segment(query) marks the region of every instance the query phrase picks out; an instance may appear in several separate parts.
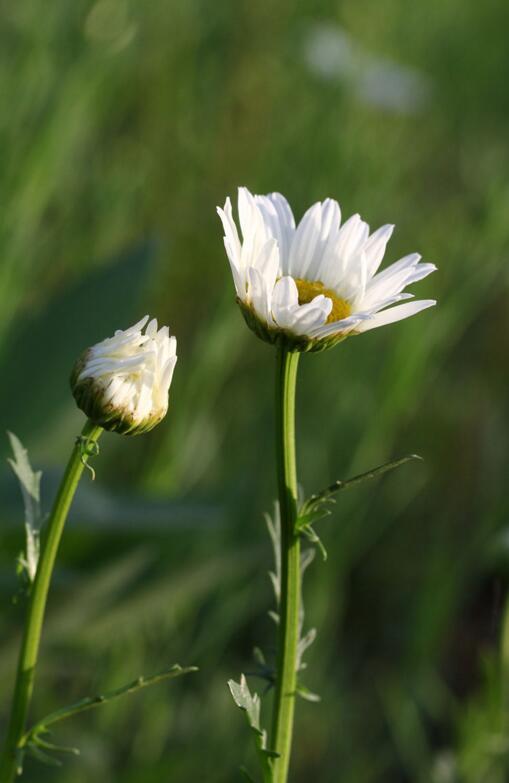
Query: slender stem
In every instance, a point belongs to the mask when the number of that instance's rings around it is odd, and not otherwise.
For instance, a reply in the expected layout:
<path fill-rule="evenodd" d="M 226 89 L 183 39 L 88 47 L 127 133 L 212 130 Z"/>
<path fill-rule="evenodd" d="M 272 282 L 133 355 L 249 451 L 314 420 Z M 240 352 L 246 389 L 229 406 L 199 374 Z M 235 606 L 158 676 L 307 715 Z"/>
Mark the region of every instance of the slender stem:
<path fill-rule="evenodd" d="M 42 628 L 48 592 L 57 553 L 66 520 L 79 480 L 92 449 L 83 446 L 94 446 L 102 432 L 102 428 L 87 421 L 74 447 L 61 483 L 47 526 L 47 531 L 29 601 L 18 665 L 9 725 L 5 745 L 0 762 L 0 783 L 11 783 L 17 774 L 21 774 L 20 753 L 28 711 L 32 694 Z"/>
<path fill-rule="evenodd" d="M 295 524 L 297 516 L 297 480 L 295 446 L 295 392 L 299 353 L 289 351 L 283 346 L 278 346 L 276 380 L 276 452 L 281 523 L 281 593 L 280 597 L 276 684 L 275 689 L 271 748 L 280 755 L 273 762 L 273 783 L 286 783 L 290 759 L 292 740 L 295 698 L 297 683 L 297 651 L 299 631 L 300 577 L 300 538 L 295 532 Z"/>
<path fill-rule="evenodd" d="M 509 598 L 506 598 L 502 619 L 501 637 L 499 646 L 501 705 L 500 713 L 501 723 L 501 732 L 505 735 L 509 730 Z"/>

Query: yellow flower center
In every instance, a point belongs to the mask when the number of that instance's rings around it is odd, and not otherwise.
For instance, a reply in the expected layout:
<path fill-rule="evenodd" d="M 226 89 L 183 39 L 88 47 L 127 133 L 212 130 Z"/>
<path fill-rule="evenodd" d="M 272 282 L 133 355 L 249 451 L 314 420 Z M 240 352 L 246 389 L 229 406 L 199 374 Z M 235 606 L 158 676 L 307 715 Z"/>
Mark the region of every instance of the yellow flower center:
<path fill-rule="evenodd" d="M 326 323 L 330 323 L 341 320 L 347 317 L 351 314 L 351 306 L 347 301 L 337 296 L 334 291 L 326 288 L 322 282 L 318 281 L 310 281 L 303 279 L 296 278 L 295 281 L 298 291 L 298 300 L 300 305 L 311 302 L 316 296 L 322 295 L 330 299 L 333 304 L 331 312 L 327 319 Z"/>

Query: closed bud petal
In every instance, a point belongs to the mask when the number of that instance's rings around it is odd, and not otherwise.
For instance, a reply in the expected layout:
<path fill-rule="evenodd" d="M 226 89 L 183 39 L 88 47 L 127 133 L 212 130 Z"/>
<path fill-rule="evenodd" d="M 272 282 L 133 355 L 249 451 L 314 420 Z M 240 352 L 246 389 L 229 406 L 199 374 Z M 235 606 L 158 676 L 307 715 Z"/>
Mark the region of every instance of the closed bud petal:
<path fill-rule="evenodd" d="M 146 316 L 140 321 L 125 331 L 117 330 L 114 336 L 106 339 L 86 350 L 76 362 L 71 375 L 71 388 L 78 406 L 91 421 L 107 430 L 125 434 L 138 434 L 149 431 L 163 419 L 168 409 L 168 394 L 177 358 L 176 351 L 176 337 L 170 336 L 168 326 L 158 328 L 157 321 Z"/>

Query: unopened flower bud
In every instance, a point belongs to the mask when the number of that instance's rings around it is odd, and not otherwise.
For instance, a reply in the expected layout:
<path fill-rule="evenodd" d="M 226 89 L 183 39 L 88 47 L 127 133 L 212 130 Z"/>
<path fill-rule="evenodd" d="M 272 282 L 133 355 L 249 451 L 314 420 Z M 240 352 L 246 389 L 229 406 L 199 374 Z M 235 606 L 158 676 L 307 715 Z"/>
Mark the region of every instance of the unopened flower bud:
<path fill-rule="evenodd" d="M 125 434 L 138 434 L 149 431 L 163 419 L 168 409 L 168 395 L 176 360 L 176 338 L 170 335 L 167 325 L 158 329 L 157 320 L 146 317 L 125 331 L 117 330 L 114 336 L 106 339 L 85 351 L 75 364 L 71 377 L 71 388 L 77 404 L 90 420 L 107 430 Z"/>

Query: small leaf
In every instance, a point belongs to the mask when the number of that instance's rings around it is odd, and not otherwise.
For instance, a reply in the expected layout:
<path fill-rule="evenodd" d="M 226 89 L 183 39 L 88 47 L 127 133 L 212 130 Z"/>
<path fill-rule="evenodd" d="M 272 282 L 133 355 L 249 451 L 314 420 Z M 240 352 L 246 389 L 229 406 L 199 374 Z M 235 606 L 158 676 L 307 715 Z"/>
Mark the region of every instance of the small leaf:
<path fill-rule="evenodd" d="M 176 664 L 168 669 L 158 674 L 148 677 L 140 677 L 129 683 L 114 690 L 92 697 L 87 697 L 75 703 L 52 712 L 36 723 L 23 737 L 20 743 L 20 750 L 28 748 L 39 757 L 47 755 L 42 753 L 41 749 L 78 753 L 78 749 L 65 748 L 47 743 L 41 736 L 48 732 L 48 727 L 80 713 L 107 703 L 129 693 L 133 693 L 148 686 L 192 672 L 197 671 L 197 667 L 188 667 L 184 668 Z M 53 763 L 61 763 L 52 758 Z"/>
<path fill-rule="evenodd" d="M 247 671 L 248 676 L 256 677 L 263 680 L 267 683 L 267 690 L 274 686 L 275 678 L 275 671 L 273 666 L 267 663 L 265 656 L 260 648 L 256 647 L 253 650 L 253 655 L 256 665 L 253 671 Z"/>
<path fill-rule="evenodd" d="M 315 524 L 318 521 L 326 517 L 331 515 L 332 512 L 323 506 L 327 503 L 336 503 L 334 498 L 324 498 L 314 501 L 317 504 L 319 503 L 324 505 L 319 506 L 317 505 L 316 508 L 311 508 L 304 513 L 300 512 L 296 521 L 296 529 L 297 531 L 306 526 Z"/>
<path fill-rule="evenodd" d="M 257 663 L 262 666 L 266 666 L 266 661 L 265 656 L 263 652 L 260 648 L 256 646 L 253 650 L 253 655 Z"/>
<path fill-rule="evenodd" d="M 245 676 L 242 674 L 239 684 L 232 679 L 227 682 L 232 696 L 237 706 L 241 709 L 246 712 L 250 726 L 260 732 L 260 701 L 259 696 L 255 693 L 252 695 L 249 690 Z"/>
<path fill-rule="evenodd" d="M 266 512 L 264 516 L 272 544 L 274 556 L 274 562 L 275 566 L 274 571 L 270 571 L 269 574 L 272 584 L 276 602 L 276 607 L 278 607 L 280 602 L 281 588 L 281 524 L 280 519 L 279 504 L 275 501 L 273 518 Z"/>
<path fill-rule="evenodd" d="M 308 514 L 316 512 L 319 505 L 325 503 L 334 502 L 332 495 L 342 490 L 351 488 L 368 480 L 374 479 L 411 461 L 417 460 L 422 462 L 422 457 L 415 454 L 411 454 L 403 457 L 386 463 L 345 481 L 339 480 L 330 485 L 320 492 L 310 497 L 303 505 L 300 512 L 299 517 L 304 517 Z"/>
<path fill-rule="evenodd" d="M 317 633 L 316 628 L 310 628 L 305 635 L 300 638 L 298 642 L 297 653 L 297 670 L 305 669 L 305 665 L 302 663 L 302 659 L 305 652 L 313 643 L 315 641 Z"/>
<path fill-rule="evenodd" d="M 319 695 L 312 692 L 305 686 L 299 684 L 296 690 L 296 694 L 305 700 L 311 702 L 316 703 L 321 701 L 321 697 Z"/>
<path fill-rule="evenodd" d="M 34 735 L 30 742 L 31 745 L 34 745 L 41 749 L 56 752 L 66 753 L 74 755 L 80 755 L 80 752 L 78 748 L 72 747 L 62 746 L 54 744 L 42 739 L 42 737 L 38 735 Z"/>
<path fill-rule="evenodd" d="M 241 768 L 240 766 L 240 771 L 248 782 L 251 783 L 257 783 L 254 778 L 253 779 L 247 770 L 243 765 Z"/>
<path fill-rule="evenodd" d="M 273 620 L 276 625 L 279 625 L 280 619 L 279 614 L 273 610 L 269 610 L 268 614 L 271 619 Z"/>
<path fill-rule="evenodd" d="M 40 503 L 40 483 L 42 474 L 40 471 L 34 472 L 29 461 L 27 451 L 14 433 L 7 432 L 14 457 L 7 460 L 9 464 L 19 481 L 23 498 L 26 536 L 26 552 L 19 559 L 20 570 L 26 574 L 31 584 L 35 577 L 39 556 L 39 533 L 42 517 Z"/>
<path fill-rule="evenodd" d="M 33 743 L 29 743 L 28 748 L 29 751 L 32 756 L 42 763 L 48 766 L 57 767 L 62 767 L 62 761 L 55 757 L 43 752 L 40 748 Z"/>
<path fill-rule="evenodd" d="M 306 537 L 309 541 L 317 546 L 320 550 L 324 563 L 327 559 L 327 553 L 326 549 L 318 535 L 316 533 L 313 527 L 307 525 L 300 529 L 299 528 L 299 532 Z"/>
<path fill-rule="evenodd" d="M 239 684 L 233 680 L 228 680 L 228 685 L 233 698 L 236 704 L 241 710 L 245 712 L 248 722 L 254 734 L 256 750 L 257 750 L 264 775 L 264 780 L 271 779 L 271 774 L 272 760 L 277 754 L 267 748 L 267 735 L 266 731 L 260 728 L 260 699 L 257 693 L 251 694 L 244 675 L 242 673 Z"/>
<path fill-rule="evenodd" d="M 317 551 L 313 548 L 307 548 L 302 551 L 301 556 L 301 576 L 303 577 L 306 571 L 309 566 L 314 560 Z"/>

